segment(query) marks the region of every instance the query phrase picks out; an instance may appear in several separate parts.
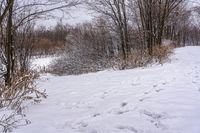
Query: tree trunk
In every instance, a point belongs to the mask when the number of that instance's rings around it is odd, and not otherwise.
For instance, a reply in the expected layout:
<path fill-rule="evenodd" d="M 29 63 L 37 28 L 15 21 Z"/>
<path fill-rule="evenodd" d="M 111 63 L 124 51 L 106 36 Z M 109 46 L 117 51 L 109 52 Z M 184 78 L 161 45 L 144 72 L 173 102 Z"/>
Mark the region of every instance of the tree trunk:
<path fill-rule="evenodd" d="M 12 48 L 13 42 L 13 37 L 12 33 L 13 34 L 12 30 L 13 26 L 12 18 L 13 8 L 13 4 L 14 0 L 7 0 L 8 3 L 11 3 L 11 5 L 8 12 L 7 28 L 6 39 L 6 45 L 5 43 L 6 55 L 7 61 L 6 66 L 7 70 L 5 76 L 5 83 L 7 86 L 11 85 L 13 70 L 14 72 L 14 67 L 13 52 L 13 46 Z"/>

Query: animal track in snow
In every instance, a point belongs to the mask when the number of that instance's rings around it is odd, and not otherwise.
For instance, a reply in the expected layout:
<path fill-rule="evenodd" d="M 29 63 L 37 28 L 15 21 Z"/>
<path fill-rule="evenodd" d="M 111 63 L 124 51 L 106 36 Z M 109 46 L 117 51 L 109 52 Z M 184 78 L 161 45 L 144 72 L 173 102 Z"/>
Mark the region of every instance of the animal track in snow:
<path fill-rule="evenodd" d="M 119 111 L 116 113 L 120 115 L 123 114 L 130 112 L 130 110 L 125 110 L 121 111 Z"/>
<path fill-rule="evenodd" d="M 148 92 L 144 92 L 145 95 L 149 94 L 150 92 L 149 90 Z"/>
<path fill-rule="evenodd" d="M 153 85 L 153 88 L 155 88 L 159 85 L 155 84 L 157 85 Z"/>
<path fill-rule="evenodd" d="M 169 83 L 167 82 L 163 82 L 162 85 L 167 85 Z"/>
<path fill-rule="evenodd" d="M 101 115 L 100 113 L 97 113 L 93 114 L 93 117 L 97 117 Z"/>
<path fill-rule="evenodd" d="M 142 113 L 150 118 L 148 118 L 148 119 L 155 127 L 163 129 L 166 129 L 166 126 L 163 124 L 162 124 L 161 120 L 167 119 L 167 118 L 166 114 L 162 113 L 164 114 L 157 113 L 153 113 L 146 110 L 143 110 Z"/>
<path fill-rule="evenodd" d="M 137 131 L 133 126 L 118 126 L 117 129 L 123 130 L 127 130 L 135 133 L 138 133 L 138 129 Z M 125 132 L 126 131 L 124 131 L 124 132 Z"/>
<path fill-rule="evenodd" d="M 123 102 L 122 104 L 121 102 L 121 107 L 123 107 L 127 106 L 128 103 L 127 102 Z"/>
<path fill-rule="evenodd" d="M 164 90 L 165 89 L 159 89 L 155 90 L 156 92 L 160 92 Z"/>
<path fill-rule="evenodd" d="M 146 101 L 144 100 L 151 98 L 149 97 L 145 97 L 138 100 L 141 102 Z"/>
<path fill-rule="evenodd" d="M 89 124 L 83 121 L 80 122 L 76 124 L 81 127 L 87 127 L 88 125 Z"/>

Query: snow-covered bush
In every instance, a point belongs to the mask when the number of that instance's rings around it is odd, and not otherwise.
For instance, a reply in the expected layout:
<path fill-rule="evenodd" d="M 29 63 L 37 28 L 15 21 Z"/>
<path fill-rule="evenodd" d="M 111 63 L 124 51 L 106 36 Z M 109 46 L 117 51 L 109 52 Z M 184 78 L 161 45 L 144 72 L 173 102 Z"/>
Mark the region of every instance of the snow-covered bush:
<path fill-rule="evenodd" d="M 92 53 L 94 54 L 84 55 L 78 55 L 78 54 L 74 56 L 70 57 L 66 56 L 63 56 L 53 62 L 50 66 L 48 71 L 52 72 L 50 73 L 61 75 L 66 74 L 68 75 L 79 74 L 91 72 L 95 72 L 98 71 L 103 70 L 110 67 L 109 64 L 109 59 L 108 59 L 104 57 L 100 57 L 102 56 Z"/>

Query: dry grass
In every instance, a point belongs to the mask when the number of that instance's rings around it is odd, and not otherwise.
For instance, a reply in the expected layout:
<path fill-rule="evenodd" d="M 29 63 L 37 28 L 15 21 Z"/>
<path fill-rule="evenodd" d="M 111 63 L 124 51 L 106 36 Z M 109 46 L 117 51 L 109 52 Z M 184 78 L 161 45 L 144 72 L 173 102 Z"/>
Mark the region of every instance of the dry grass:
<path fill-rule="evenodd" d="M 152 56 L 151 57 L 148 53 L 148 50 L 134 50 L 130 53 L 129 53 L 127 58 L 124 62 L 122 54 L 117 56 L 117 57 L 112 58 L 110 62 L 112 63 L 109 65 L 116 69 L 129 69 L 139 67 L 143 67 L 149 64 L 158 62 L 158 63 L 162 64 L 167 60 L 169 56 L 172 52 L 173 47 L 171 46 L 156 46 L 158 47 L 154 47 L 154 51 Z"/>
<path fill-rule="evenodd" d="M 153 57 L 156 61 L 156 62 L 160 62 L 158 63 L 162 64 L 167 60 L 169 56 L 172 52 L 173 47 L 171 46 L 158 46 L 154 48 Z"/>
<path fill-rule="evenodd" d="M 22 118 L 21 116 L 15 113 L 12 114 L 7 115 L 3 115 L 0 120 L 0 132 L 2 131 L 3 133 L 7 133 L 12 132 L 12 130 L 20 126 L 24 126 L 30 123 L 30 121 Z"/>
<path fill-rule="evenodd" d="M 1 94 L 0 97 L 1 99 L 0 104 L 7 107 L 11 107 L 11 109 L 13 109 L 19 112 L 21 112 L 22 108 L 21 106 L 23 102 L 23 101 L 30 100 L 37 101 L 41 98 L 46 98 L 46 94 L 44 92 L 40 92 L 36 87 L 34 83 L 34 82 L 37 77 L 37 75 L 33 73 L 30 72 L 16 77 L 11 84 L 11 86 L 5 86 L 0 89 Z"/>
<path fill-rule="evenodd" d="M 0 132 L 10 132 L 12 129 L 18 127 L 16 126 L 21 126 L 21 123 L 28 124 L 28 121 L 24 119 L 22 119 L 24 115 L 23 116 L 23 111 L 25 107 L 23 103 L 24 103 L 27 101 L 37 103 L 41 101 L 43 99 L 41 98 L 46 98 L 46 94 L 44 91 L 42 92 L 37 89 L 35 85 L 35 79 L 38 78 L 38 75 L 34 73 L 31 72 L 27 73 L 21 74 L 15 77 L 10 86 L 6 86 L 2 85 L 0 89 L 0 111 L 4 110 L 9 111 L 9 110 L 13 113 L 1 116 L 0 121 Z"/>

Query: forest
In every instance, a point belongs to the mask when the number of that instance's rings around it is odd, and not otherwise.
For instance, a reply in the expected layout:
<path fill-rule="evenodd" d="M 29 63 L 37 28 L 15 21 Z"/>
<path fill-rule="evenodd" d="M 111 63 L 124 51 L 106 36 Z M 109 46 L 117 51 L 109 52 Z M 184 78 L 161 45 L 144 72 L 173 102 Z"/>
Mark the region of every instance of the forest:
<path fill-rule="evenodd" d="M 48 93 L 45 88 L 39 89 L 36 84 L 43 74 L 50 74 L 56 76 L 67 76 L 74 75 L 78 76 L 83 74 L 94 73 L 107 70 L 122 71 L 126 71 L 147 67 L 153 64 L 163 65 L 167 62 L 170 62 L 170 58 L 173 54 L 175 49 L 191 46 L 196 47 L 200 46 L 200 1 L 178 0 L 27 0 L 0 0 L 0 132 L 10 132 L 21 126 L 30 124 L 29 120 L 23 117 L 26 113 L 26 103 L 31 102 L 39 105 L 44 99 L 48 99 Z M 68 23 L 57 17 L 55 12 L 63 13 L 62 17 L 68 17 L 73 16 L 73 13 L 80 10 L 80 6 L 89 11 L 92 17 L 91 21 L 82 22 L 74 24 Z M 48 67 L 42 68 L 36 70 L 32 68 L 32 61 L 38 59 L 47 57 L 57 57 Z M 53 26 L 48 26 L 48 24 L 40 25 L 37 24 L 38 21 L 55 19 L 58 23 Z M 126 127 L 118 127 L 136 132 L 140 132 Z M 11 110 L 12 114 L 7 115 L 7 110 Z M 153 115 L 146 112 L 144 112 L 148 115 Z M 125 102 L 122 106 L 126 106 Z M 23 121 L 21 125 L 19 121 Z"/>

